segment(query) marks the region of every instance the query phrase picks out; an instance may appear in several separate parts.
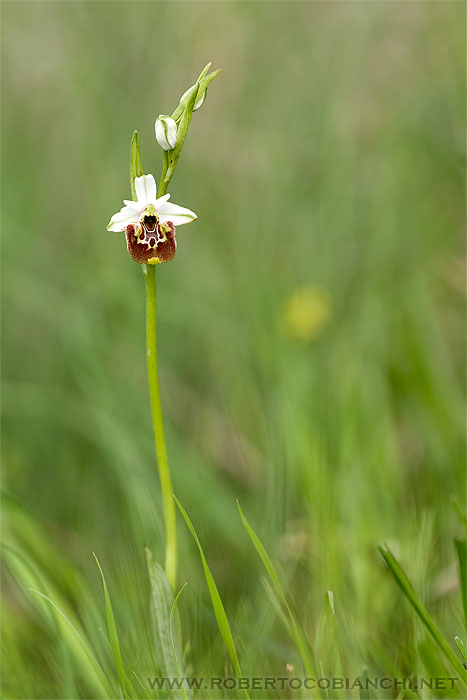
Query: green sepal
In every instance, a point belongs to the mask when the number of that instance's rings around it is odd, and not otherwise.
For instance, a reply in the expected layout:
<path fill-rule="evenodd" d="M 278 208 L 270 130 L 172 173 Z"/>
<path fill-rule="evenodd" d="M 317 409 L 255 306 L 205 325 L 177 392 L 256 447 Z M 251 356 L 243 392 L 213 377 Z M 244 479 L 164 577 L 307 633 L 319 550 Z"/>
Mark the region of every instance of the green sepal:
<path fill-rule="evenodd" d="M 143 172 L 139 144 L 139 136 L 137 131 L 135 131 L 131 140 L 130 153 L 130 178 L 131 196 L 133 201 L 137 200 L 135 185 L 135 178 L 143 176 Z"/>

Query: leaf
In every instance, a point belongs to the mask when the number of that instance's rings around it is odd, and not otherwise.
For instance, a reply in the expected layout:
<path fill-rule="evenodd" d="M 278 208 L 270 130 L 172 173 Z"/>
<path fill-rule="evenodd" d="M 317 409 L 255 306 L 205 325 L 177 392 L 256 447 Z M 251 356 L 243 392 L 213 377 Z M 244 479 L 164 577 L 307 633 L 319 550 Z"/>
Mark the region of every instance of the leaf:
<path fill-rule="evenodd" d="M 125 674 L 122 663 L 119 643 L 117 631 L 110 598 L 104 574 L 98 559 L 95 553 L 92 553 L 95 559 L 101 575 L 103 585 L 105 601 L 109 638 L 114 658 L 116 668 L 122 693 L 127 691 L 126 685 Z"/>
<path fill-rule="evenodd" d="M 456 549 L 458 560 L 459 582 L 461 593 L 461 598 L 463 607 L 465 628 L 467 628 L 467 560 L 466 539 L 454 539 L 454 544 Z"/>
<path fill-rule="evenodd" d="M 465 670 L 431 617 L 413 588 L 407 576 L 393 555 L 387 544 L 377 545 L 377 549 L 394 578 L 396 582 L 435 641 L 440 649 L 465 682 L 466 678 Z"/>
<path fill-rule="evenodd" d="M 40 596 L 48 602 L 60 615 L 66 623 L 71 632 L 73 637 L 78 643 L 80 647 L 86 656 L 90 664 L 94 671 L 95 675 L 108 698 L 115 699 L 115 693 L 110 684 L 103 670 L 95 656 L 91 648 L 79 631 L 67 616 L 49 597 L 34 589 L 30 589 L 30 591 Z"/>
<path fill-rule="evenodd" d="M 173 605 L 173 591 L 163 569 L 154 559 L 149 549 L 145 548 L 151 590 L 150 605 L 156 654 L 160 669 L 161 676 L 172 678 L 182 678 L 176 651 L 178 644 L 177 635 L 172 635 L 171 624 L 171 617 Z"/>
<path fill-rule="evenodd" d="M 227 616 L 219 593 L 214 579 L 211 572 L 198 537 L 193 525 L 188 515 L 178 499 L 174 496 L 175 501 L 197 545 L 200 555 L 208 587 L 215 615 L 219 629 L 233 666 L 238 677 L 242 676 L 241 668 L 239 662 L 238 657 Z"/>
<path fill-rule="evenodd" d="M 137 131 L 135 131 L 131 140 L 130 153 L 130 183 L 132 200 L 136 201 L 137 199 L 135 184 L 135 178 L 143 176 L 143 171 L 139 146 L 139 136 Z"/>

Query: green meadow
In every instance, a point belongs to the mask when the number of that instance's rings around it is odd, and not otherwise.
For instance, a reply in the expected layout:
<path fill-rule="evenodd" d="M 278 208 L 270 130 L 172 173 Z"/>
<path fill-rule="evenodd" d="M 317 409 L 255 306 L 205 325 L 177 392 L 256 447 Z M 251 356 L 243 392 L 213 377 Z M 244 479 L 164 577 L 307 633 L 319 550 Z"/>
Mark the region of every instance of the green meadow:
<path fill-rule="evenodd" d="M 199 698 L 303 699 L 308 698 L 464 698 L 467 693 L 461 641 L 467 645 L 465 471 L 465 4 L 454 2 L 138 1 L 3 1 L 2 6 L 2 242 L 3 246 L 2 519 L 2 697 L 6 699 Z M 128 257 L 124 234 L 106 232 L 108 220 L 130 196 L 129 154 L 132 131 L 138 129 L 144 171 L 160 177 L 162 152 L 154 138 L 154 119 L 171 113 L 208 60 L 223 71 L 210 86 L 205 104 L 195 113 L 170 191 L 173 201 L 196 211 L 199 220 L 177 230 L 178 251 L 172 263 L 157 265 L 159 368 L 166 437 L 177 507 L 180 595 L 175 606 L 154 562 L 148 577 L 145 546 L 163 566 L 165 534 L 146 375 L 144 279 L 141 266 Z M 198 690 L 151 688 L 152 679 L 159 677 L 349 679 L 353 687 L 203 687 Z M 363 688 L 365 678 L 456 679 L 453 683 Z M 204 552 L 205 566 L 184 513 Z"/>

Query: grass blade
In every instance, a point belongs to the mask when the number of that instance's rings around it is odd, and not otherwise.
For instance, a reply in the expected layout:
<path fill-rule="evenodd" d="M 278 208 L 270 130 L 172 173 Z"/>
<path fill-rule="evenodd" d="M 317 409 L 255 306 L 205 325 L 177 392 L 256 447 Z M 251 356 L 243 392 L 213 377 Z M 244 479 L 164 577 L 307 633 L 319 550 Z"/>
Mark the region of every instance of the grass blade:
<path fill-rule="evenodd" d="M 464 668 L 467 669 L 467 651 L 463 642 L 457 635 L 454 639 L 459 650 L 461 654 L 462 655 Z"/>
<path fill-rule="evenodd" d="M 459 583 L 461 591 L 461 597 L 464 614 L 464 621 L 465 629 L 467 629 L 467 560 L 466 539 L 454 539 L 458 562 Z"/>
<path fill-rule="evenodd" d="M 336 616 L 333 591 L 329 590 L 325 592 L 323 609 L 316 626 L 316 639 L 314 649 L 316 658 L 324 668 L 324 675 L 342 675 L 342 670 L 337 632 Z"/>
<path fill-rule="evenodd" d="M 371 700 L 370 692 L 367 686 L 368 677 L 369 677 L 368 671 L 365 667 L 360 673 L 359 678 L 360 684 L 359 696 L 360 700 Z"/>
<path fill-rule="evenodd" d="M 262 561 L 273 584 L 285 606 L 288 606 L 285 594 L 274 568 L 270 558 L 266 550 L 245 516 L 237 499 L 237 505 L 243 524 L 249 535 Z"/>
<path fill-rule="evenodd" d="M 118 675 L 120 686 L 122 693 L 127 691 L 125 679 L 125 674 L 122 663 L 120 648 L 115 620 L 112 607 L 109 593 L 104 574 L 98 559 L 95 553 L 92 553 L 95 559 L 101 575 L 103 585 L 105 601 L 109 638 L 114 658 L 116 670 Z"/>
<path fill-rule="evenodd" d="M 422 622 L 425 626 L 443 653 L 465 682 L 466 678 L 465 670 L 431 617 L 413 588 L 407 576 L 399 564 L 386 544 L 377 545 L 377 549 L 402 591 Z"/>
<path fill-rule="evenodd" d="M 35 597 L 36 605 L 41 615 L 45 615 L 52 629 L 60 651 L 63 677 L 66 689 L 66 697 L 73 697 L 77 695 L 74 670 L 71 661 L 72 656 L 80 665 L 80 669 L 93 689 L 97 686 L 101 690 L 100 684 L 96 684 L 94 673 L 89 667 L 88 660 L 83 655 L 81 648 L 77 646 L 68 629 L 61 626 L 62 620 L 58 613 L 44 599 Z M 50 583 L 45 580 L 35 562 L 31 561 L 28 556 L 21 551 L 0 542 L 0 547 L 11 573 L 22 590 L 40 589 L 49 591 Z"/>
<path fill-rule="evenodd" d="M 188 515 L 178 499 L 174 496 L 177 505 L 197 545 L 200 555 L 208 587 L 215 615 L 219 629 L 235 671 L 238 677 L 242 676 L 241 668 L 239 662 L 237 653 L 226 613 L 219 593 L 214 579 L 211 572 L 198 537 L 193 525 Z"/>
<path fill-rule="evenodd" d="M 276 590 L 271 584 L 269 580 L 264 576 L 263 581 L 264 587 L 276 614 L 284 626 L 287 632 L 292 639 L 293 637 L 293 630 L 289 621 L 289 617 L 284 610 L 282 602 L 279 598 Z"/>
<path fill-rule="evenodd" d="M 151 700 L 151 696 L 148 690 L 144 685 L 143 683 L 134 670 L 133 669 L 133 674 L 136 679 L 141 687 L 143 691 L 144 695 L 147 700 Z M 135 694 L 134 697 L 136 698 L 140 698 L 140 693 L 139 695 Z"/>
<path fill-rule="evenodd" d="M 467 529 L 467 516 L 465 511 L 461 506 L 455 497 L 451 497 L 451 502 L 455 509 L 460 522 L 462 526 L 466 529 Z"/>
<path fill-rule="evenodd" d="M 271 581 L 283 605 L 287 612 L 290 623 L 288 629 L 295 644 L 299 652 L 308 675 L 313 675 L 317 666 L 312 658 L 308 643 L 288 601 L 270 558 L 263 544 L 251 526 L 243 512 L 237 499 L 237 506 L 244 526 L 265 567 Z"/>
<path fill-rule="evenodd" d="M 92 651 L 89 645 L 79 631 L 63 611 L 46 595 L 34 589 L 29 589 L 34 593 L 40 596 L 48 602 L 60 615 L 66 623 L 68 627 L 71 631 L 74 638 L 84 652 L 90 663 L 101 686 L 108 698 L 115 699 L 115 693 L 110 684 L 103 670 Z"/>

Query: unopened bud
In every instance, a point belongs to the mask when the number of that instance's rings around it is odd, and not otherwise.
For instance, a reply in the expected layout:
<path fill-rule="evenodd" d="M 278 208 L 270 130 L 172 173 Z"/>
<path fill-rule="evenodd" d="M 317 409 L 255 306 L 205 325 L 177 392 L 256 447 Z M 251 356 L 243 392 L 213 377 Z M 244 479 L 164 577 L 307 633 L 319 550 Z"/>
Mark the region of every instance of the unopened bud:
<path fill-rule="evenodd" d="M 193 108 L 193 112 L 197 111 L 203 104 L 206 98 L 207 93 L 207 89 L 205 90 L 204 90 L 201 96 L 196 102 Z M 195 86 L 192 86 L 194 87 L 188 89 L 182 96 L 180 99 L 180 104 L 184 103 L 184 102 L 188 97 Z"/>
<path fill-rule="evenodd" d="M 173 150 L 175 147 L 177 139 L 177 126 L 175 121 L 171 117 L 160 115 L 155 124 L 155 133 L 158 144 L 166 151 Z"/>

